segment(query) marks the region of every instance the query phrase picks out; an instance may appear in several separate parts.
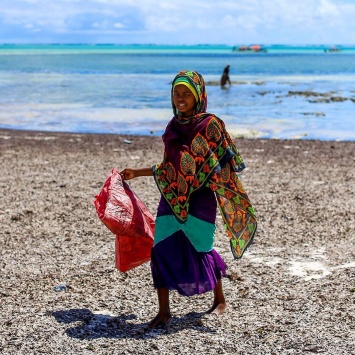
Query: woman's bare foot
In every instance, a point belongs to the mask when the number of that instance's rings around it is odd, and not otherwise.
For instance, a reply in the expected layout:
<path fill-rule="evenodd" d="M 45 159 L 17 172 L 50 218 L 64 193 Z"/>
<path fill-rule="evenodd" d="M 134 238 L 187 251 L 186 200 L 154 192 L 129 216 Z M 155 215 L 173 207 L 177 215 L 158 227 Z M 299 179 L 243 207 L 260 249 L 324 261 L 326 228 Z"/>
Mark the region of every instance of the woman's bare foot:
<path fill-rule="evenodd" d="M 149 323 L 148 327 L 150 328 L 154 328 L 159 326 L 163 326 L 167 324 L 172 318 L 170 313 L 162 314 L 158 313 L 156 317 Z"/>
<path fill-rule="evenodd" d="M 157 288 L 157 292 L 159 304 L 159 310 L 157 316 L 150 322 L 148 326 L 149 328 L 153 328 L 166 325 L 171 319 L 172 318 L 171 316 L 169 304 L 169 290 L 166 288 Z"/>
<path fill-rule="evenodd" d="M 219 279 L 214 289 L 214 301 L 212 307 L 206 312 L 211 314 L 215 314 L 219 316 L 224 313 L 225 310 L 227 306 L 226 303 L 223 291 L 222 285 L 222 281 L 220 280 Z"/>
<path fill-rule="evenodd" d="M 222 303 L 214 303 L 212 307 L 207 312 L 207 313 L 212 314 L 216 314 L 218 316 L 222 315 L 224 312 L 227 306 L 225 302 L 220 302 Z"/>

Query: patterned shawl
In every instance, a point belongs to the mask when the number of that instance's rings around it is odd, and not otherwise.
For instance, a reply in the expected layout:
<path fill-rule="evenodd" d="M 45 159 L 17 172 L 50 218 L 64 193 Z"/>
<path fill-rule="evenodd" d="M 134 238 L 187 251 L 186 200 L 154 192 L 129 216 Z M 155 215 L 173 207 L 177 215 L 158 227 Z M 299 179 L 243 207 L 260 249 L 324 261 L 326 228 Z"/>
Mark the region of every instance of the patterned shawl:
<path fill-rule="evenodd" d="M 172 87 L 177 78 L 184 76 L 196 90 L 199 96 L 193 116 L 187 118 L 182 116 L 172 102 L 174 116 L 168 124 L 163 137 L 165 148 L 163 161 L 153 168 L 155 181 L 162 195 L 168 203 L 176 218 L 183 223 L 188 217 L 190 195 L 203 186 L 211 188 L 215 193 L 230 241 L 232 252 L 235 258 L 240 258 L 252 240 L 256 231 L 257 224 L 254 210 L 238 176 L 236 172 L 241 172 L 245 167 L 243 160 L 228 133 L 222 120 L 213 114 L 206 113 L 207 99 L 203 78 L 199 73 L 191 71 L 182 71 L 175 77 Z"/>

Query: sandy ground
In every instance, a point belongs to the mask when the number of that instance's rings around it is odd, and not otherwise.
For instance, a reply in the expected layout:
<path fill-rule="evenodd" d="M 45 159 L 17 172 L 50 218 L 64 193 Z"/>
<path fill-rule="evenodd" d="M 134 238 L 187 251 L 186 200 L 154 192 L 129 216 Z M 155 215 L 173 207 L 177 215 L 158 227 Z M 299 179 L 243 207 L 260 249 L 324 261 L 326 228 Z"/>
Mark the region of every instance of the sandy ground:
<path fill-rule="evenodd" d="M 161 160 L 162 146 L 160 138 L 104 135 L 59 134 L 0 130 L 0 221 L 1 273 L 0 354 L 7 354 L 234 354 L 352 354 L 355 348 L 355 188 L 355 142 L 332 142 L 285 140 L 257 140 L 237 139 L 237 145 L 247 164 L 242 179 L 259 217 L 259 228 L 254 243 L 241 260 L 234 261 L 219 218 L 215 247 L 229 265 L 228 276 L 223 282 L 229 308 L 221 317 L 203 314 L 212 303 L 212 293 L 186 298 L 171 292 L 171 306 L 174 318 L 168 327 L 146 331 L 145 326 L 157 312 L 157 302 L 148 263 L 126 273 L 117 272 L 114 265 L 114 237 L 98 219 L 92 201 L 101 188 L 111 168 L 140 167 L 149 166 Z M 152 178 L 142 177 L 129 183 L 154 214 L 159 197 Z"/>

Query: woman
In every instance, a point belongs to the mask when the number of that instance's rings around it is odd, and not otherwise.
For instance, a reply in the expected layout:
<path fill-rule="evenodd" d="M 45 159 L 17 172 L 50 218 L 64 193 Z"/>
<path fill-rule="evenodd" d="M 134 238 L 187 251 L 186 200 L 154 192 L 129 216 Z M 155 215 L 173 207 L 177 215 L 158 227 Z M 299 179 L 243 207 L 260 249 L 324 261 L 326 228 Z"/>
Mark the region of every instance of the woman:
<path fill-rule="evenodd" d="M 151 267 L 154 285 L 157 290 L 159 305 L 158 315 L 150 322 L 150 327 L 166 324 L 171 318 L 169 302 L 169 290 L 177 290 L 181 295 L 190 296 L 213 290 L 214 298 L 212 306 L 208 311 L 220 315 L 225 311 L 226 305 L 221 278 L 226 275 L 227 267 L 222 258 L 213 248 L 217 206 L 218 204 L 224 220 L 234 256 L 239 259 L 253 238 L 256 230 L 256 221 L 254 211 L 237 174 L 245 168 L 243 161 L 225 128 L 223 121 L 216 116 L 207 112 L 207 97 L 203 77 L 196 71 L 182 71 L 173 79 L 171 95 L 174 116 L 168 124 L 162 138 L 165 146 L 163 162 L 150 168 L 136 169 L 126 169 L 121 172 L 122 178 L 127 180 L 140 176 L 154 176 L 161 195 L 157 213 L 154 245 L 151 255 Z"/>

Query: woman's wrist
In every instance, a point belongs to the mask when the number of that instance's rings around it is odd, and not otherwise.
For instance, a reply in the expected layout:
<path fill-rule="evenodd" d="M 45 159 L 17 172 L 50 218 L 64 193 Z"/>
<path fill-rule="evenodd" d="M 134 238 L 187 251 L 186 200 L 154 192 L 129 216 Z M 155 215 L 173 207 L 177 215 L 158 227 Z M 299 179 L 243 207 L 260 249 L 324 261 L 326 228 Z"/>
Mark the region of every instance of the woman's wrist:
<path fill-rule="evenodd" d="M 153 175 L 152 170 L 151 168 L 143 168 L 141 169 L 134 169 L 134 173 L 135 177 L 146 176 L 151 176 Z"/>

